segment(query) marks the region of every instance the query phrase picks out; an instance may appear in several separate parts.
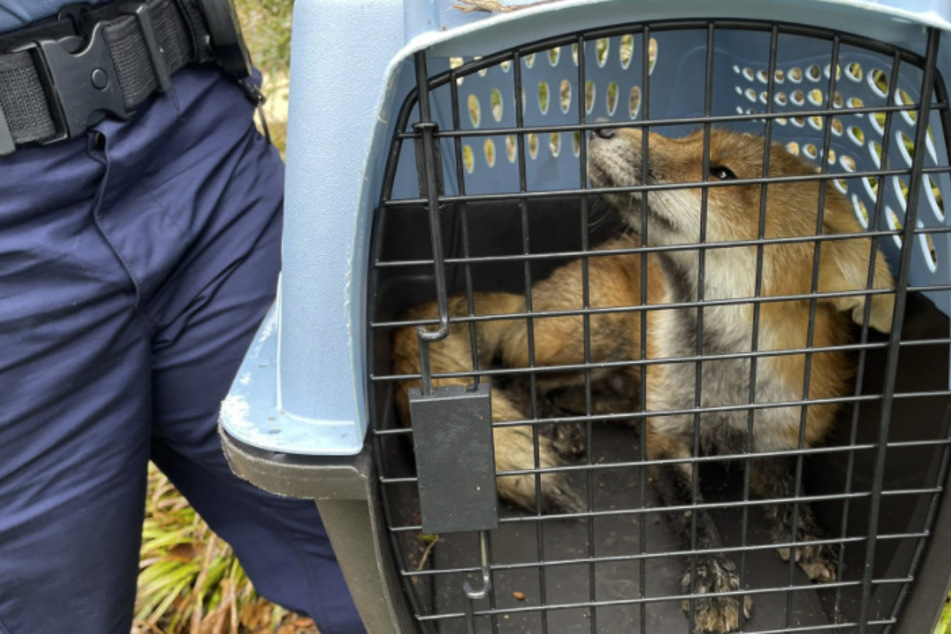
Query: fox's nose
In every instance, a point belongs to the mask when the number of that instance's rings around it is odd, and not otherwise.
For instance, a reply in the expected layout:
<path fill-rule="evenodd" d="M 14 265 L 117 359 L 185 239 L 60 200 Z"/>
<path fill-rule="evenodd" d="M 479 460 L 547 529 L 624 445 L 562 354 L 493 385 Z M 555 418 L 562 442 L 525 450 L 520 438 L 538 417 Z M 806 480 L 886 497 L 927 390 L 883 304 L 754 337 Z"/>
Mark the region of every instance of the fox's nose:
<path fill-rule="evenodd" d="M 603 139 L 612 139 L 615 135 L 615 130 L 612 128 L 598 128 L 593 130 L 592 129 L 591 138 L 597 137 Z M 604 118 L 598 118 L 595 123 L 609 123 L 609 120 Z"/>

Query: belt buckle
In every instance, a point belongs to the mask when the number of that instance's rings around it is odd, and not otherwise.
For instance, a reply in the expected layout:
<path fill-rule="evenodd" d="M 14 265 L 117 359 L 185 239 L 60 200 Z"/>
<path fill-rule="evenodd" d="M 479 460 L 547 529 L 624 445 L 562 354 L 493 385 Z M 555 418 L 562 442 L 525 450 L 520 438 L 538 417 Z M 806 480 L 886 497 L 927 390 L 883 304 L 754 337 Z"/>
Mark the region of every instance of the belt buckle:
<path fill-rule="evenodd" d="M 239 81 L 250 76 L 252 68 L 249 53 L 242 34 L 237 14 L 232 0 L 200 0 L 200 6 L 207 25 L 215 58 L 222 69 Z"/>
<path fill-rule="evenodd" d="M 130 114 L 124 105 L 115 67 L 108 48 L 102 35 L 102 23 L 96 23 L 89 32 L 88 37 L 70 36 L 58 40 L 38 39 L 17 48 L 14 52 L 27 51 L 36 57 L 40 80 L 49 98 L 50 114 L 57 128 L 55 137 L 43 140 L 44 144 L 78 137 L 109 114 L 125 120 Z"/>

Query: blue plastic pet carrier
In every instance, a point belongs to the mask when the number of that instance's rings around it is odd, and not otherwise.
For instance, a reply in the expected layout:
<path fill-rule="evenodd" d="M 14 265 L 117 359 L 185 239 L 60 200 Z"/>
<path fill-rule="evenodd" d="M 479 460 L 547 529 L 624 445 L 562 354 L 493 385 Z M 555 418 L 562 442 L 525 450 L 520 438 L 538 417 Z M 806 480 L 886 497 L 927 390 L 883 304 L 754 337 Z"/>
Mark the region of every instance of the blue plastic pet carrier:
<path fill-rule="evenodd" d="M 264 489 L 316 500 L 362 616 L 370 632 L 688 632 L 700 629 L 754 632 L 926 632 L 933 627 L 951 578 L 951 502 L 943 493 L 948 484 L 951 279 L 951 104 L 951 5 L 945 0 L 733 0 L 363 1 L 297 0 L 294 15 L 283 270 L 278 301 L 264 322 L 222 407 L 222 436 L 234 470 Z M 599 257 L 597 246 L 631 228 L 603 201 L 587 176 L 593 134 L 623 125 L 672 137 L 722 128 L 754 135 L 812 162 L 823 196 L 843 196 L 866 237 L 879 246 L 896 280 L 894 326 L 889 334 L 857 326 L 845 348 L 857 366 L 848 391 L 837 399 L 837 424 L 824 442 L 783 454 L 795 475 L 795 489 L 780 501 L 796 518 L 811 509 L 835 564 L 832 578 L 813 583 L 788 555 L 806 548 L 794 536 L 779 558 L 759 499 L 751 495 L 747 458 L 725 462 L 700 452 L 682 461 L 704 477 L 693 481 L 693 505 L 671 511 L 657 497 L 645 451 L 644 392 L 606 397 L 591 377 L 610 368 L 589 356 L 561 369 L 585 377 L 579 394 L 545 390 L 551 369 L 532 362 L 532 286 L 568 262 Z M 455 327 L 477 348 L 477 328 L 498 318 L 474 310 L 474 292 L 503 291 L 522 297 L 522 309 L 507 317 L 527 327 L 530 362 L 519 368 L 473 359 L 465 371 L 452 373 L 430 366 L 425 342 L 417 372 L 394 371 L 394 335 L 407 327 L 434 341 Z M 496 498 L 492 433 L 510 422 L 492 421 L 491 399 L 502 392 L 517 394 L 536 451 L 520 474 L 535 478 L 535 511 Z M 710 594 L 684 581 L 684 570 L 697 577 L 705 551 L 693 513 L 712 516 L 740 583 L 717 594 L 739 606 L 736 623 L 700 624 Z M 543 508 L 540 481 L 557 471 L 576 487 L 583 509 Z M 538 443 L 565 433 L 581 447 L 555 469 L 540 465 Z M 678 544 L 666 520 L 671 513 L 686 513 L 690 545 Z M 406 413 L 396 402 L 401 381 L 423 386 Z M 570 314 L 584 318 L 586 341 L 597 310 L 582 299 Z M 643 258 L 659 249 L 648 237 L 627 252 Z M 412 308 L 436 300 L 436 316 L 420 317 Z M 461 315 L 445 308 L 449 297 L 461 297 Z M 461 378 L 473 385 L 453 389 L 438 381 Z M 618 368 L 644 366 L 645 357 L 616 362 Z M 773 179 L 764 173 L 748 185 L 767 188 Z M 819 294 L 800 298 L 815 309 Z"/>

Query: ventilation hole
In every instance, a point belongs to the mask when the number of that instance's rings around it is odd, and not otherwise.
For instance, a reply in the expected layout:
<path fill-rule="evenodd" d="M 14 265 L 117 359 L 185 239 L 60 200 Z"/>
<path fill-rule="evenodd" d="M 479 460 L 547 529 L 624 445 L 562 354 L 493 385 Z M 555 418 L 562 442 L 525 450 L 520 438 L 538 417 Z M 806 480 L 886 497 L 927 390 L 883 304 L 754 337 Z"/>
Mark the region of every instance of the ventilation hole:
<path fill-rule="evenodd" d="M 751 102 L 756 102 L 757 96 L 756 91 L 752 88 L 748 88 L 744 93 L 747 99 Z"/>
<path fill-rule="evenodd" d="M 598 66 L 602 68 L 606 64 L 610 48 L 610 41 L 606 38 L 600 38 L 595 41 L 595 48 Z"/>
<path fill-rule="evenodd" d="M 504 73 L 505 72 L 509 72 L 511 68 L 512 64 L 511 60 L 505 60 L 500 63 L 500 66 Z"/>
<path fill-rule="evenodd" d="M 842 155 L 840 158 L 840 164 L 846 171 L 851 172 L 856 172 L 856 164 L 854 159 L 850 156 L 846 155 Z"/>
<path fill-rule="evenodd" d="M 483 77 L 485 77 L 489 69 L 485 68 L 481 68 L 481 69 L 477 71 L 478 76 Z M 480 57 L 476 57 L 475 60 L 481 59 Z"/>
<path fill-rule="evenodd" d="M 788 119 L 784 117 L 776 117 L 776 122 L 780 125 L 784 126 L 788 124 Z"/>
<path fill-rule="evenodd" d="M 579 60 L 578 48 L 578 44 L 576 43 L 572 45 L 572 58 L 574 66 L 578 66 Z"/>
<path fill-rule="evenodd" d="M 805 102 L 805 95 L 802 90 L 796 89 L 798 90 L 793 91 L 790 97 L 792 102 L 797 106 L 802 106 Z"/>
<path fill-rule="evenodd" d="M 788 97 L 787 97 L 786 93 L 781 91 L 776 94 L 775 98 L 776 104 L 783 106 L 787 105 L 788 101 Z"/>
<path fill-rule="evenodd" d="M 779 69 L 778 68 L 775 72 L 775 82 L 778 83 L 783 83 L 785 80 L 785 74 L 783 70 Z"/>
<path fill-rule="evenodd" d="M 853 193 L 851 200 L 858 220 L 864 229 L 869 228 L 869 216 L 865 205 L 862 199 Z"/>
<path fill-rule="evenodd" d="M 475 94 L 469 96 L 467 101 L 469 118 L 474 128 L 478 128 L 481 121 L 481 112 L 479 100 Z"/>
<path fill-rule="evenodd" d="M 530 133 L 527 135 L 529 154 L 532 159 L 536 159 L 538 154 L 539 145 L 537 133 Z"/>
<path fill-rule="evenodd" d="M 806 71 L 806 75 L 810 81 L 816 82 L 820 80 L 822 76 L 822 72 L 819 66 L 813 63 Z"/>
<path fill-rule="evenodd" d="M 788 152 L 795 156 L 799 156 L 800 152 L 800 147 L 798 143 L 794 141 L 787 143 L 786 148 Z"/>
<path fill-rule="evenodd" d="M 593 80 L 586 80 L 585 85 L 585 112 L 590 114 L 594 106 L 596 94 L 596 88 Z"/>
<path fill-rule="evenodd" d="M 755 115 L 757 114 L 757 110 L 752 108 L 750 108 L 746 110 L 746 114 L 751 115 Z"/>
<path fill-rule="evenodd" d="M 839 91 L 835 91 L 833 97 L 833 104 L 832 104 L 834 108 L 842 108 L 844 103 L 844 99 L 842 95 Z"/>
<path fill-rule="evenodd" d="M 813 116 L 808 119 L 810 124 L 815 130 L 820 131 L 822 130 L 824 123 L 824 119 L 819 116 Z"/>
<path fill-rule="evenodd" d="M 884 131 L 884 126 L 886 119 L 887 114 L 880 112 L 872 113 L 872 114 L 869 118 L 871 125 L 874 130 L 879 136 L 883 135 Z"/>
<path fill-rule="evenodd" d="M 934 243 L 929 233 L 925 233 L 923 234 L 919 234 L 919 245 L 923 253 L 925 262 L 931 272 L 936 272 L 938 267 L 938 261 Z"/>
<path fill-rule="evenodd" d="M 557 66 L 560 59 L 561 51 L 561 47 L 558 47 L 547 50 L 547 54 L 549 64 L 553 67 Z"/>
<path fill-rule="evenodd" d="M 840 119 L 834 117 L 831 124 L 832 132 L 837 136 L 842 136 L 844 131 L 844 127 Z"/>
<path fill-rule="evenodd" d="M 648 50 L 648 74 L 652 74 L 656 64 L 659 52 L 659 46 L 657 40 L 654 38 L 650 38 Z"/>
<path fill-rule="evenodd" d="M 753 81 L 755 77 L 755 74 L 752 68 L 746 66 L 742 71 L 743 77 L 748 81 Z"/>
<path fill-rule="evenodd" d="M 768 96 L 766 91 L 762 91 L 759 96 L 759 99 L 761 103 L 766 104 L 768 99 Z"/>
<path fill-rule="evenodd" d="M 606 105 L 607 113 L 610 117 L 614 115 L 618 101 L 618 86 L 616 82 L 610 82 L 607 88 L 605 97 L 606 99 Z"/>
<path fill-rule="evenodd" d="M 464 59 L 461 57 L 450 57 L 449 60 L 450 69 L 455 69 L 464 64 Z"/>
<path fill-rule="evenodd" d="M 561 148 L 561 138 L 560 133 L 551 133 L 549 140 L 549 149 L 552 156 L 556 158 L 559 156 Z"/>
<path fill-rule="evenodd" d="M 847 101 L 848 107 L 853 108 L 860 108 L 864 107 L 864 101 L 859 97 L 850 97 Z"/>
<path fill-rule="evenodd" d="M 522 88 L 520 97 L 521 105 L 522 112 L 524 113 L 526 106 L 527 101 L 526 98 L 526 94 L 524 88 L 523 90 Z"/>
<path fill-rule="evenodd" d="M 567 79 L 561 80 L 560 89 L 560 104 L 562 112 L 566 113 L 570 110 L 571 102 L 571 83 Z"/>
<path fill-rule="evenodd" d="M 868 145 L 869 151 L 872 158 L 876 166 L 881 167 L 882 163 L 882 149 L 881 144 L 876 141 L 871 141 Z"/>
<path fill-rule="evenodd" d="M 801 117 L 794 117 L 790 119 L 794 126 L 802 128 L 805 124 L 805 119 Z"/>
<path fill-rule="evenodd" d="M 483 145 L 484 153 L 487 165 L 490 167 L 494 167 L 496 159 L 495 149 L 495 145 L 493 139 L 486 139 Z"/>
<path fill-rule="evenodd" d="M 573 153 L 576 157 L 580 155 L 581 145 L 581 134 L 579 130 L 574 130 L 572 136 L 572 149 Z"/>
<path fill-rule="evenodd" d="M 841 77 L 841 66 L 837 64 L 836 67 L 836 80 L 838 81 Z M 826 65 L 824 72 L 825 77 L 828 78 L 830 77 L 830 71 L 831 67 L 830 65 Z"/>
<path fill-rule="evenodd" d="M 888 77 L 882 70 L 874 69 L 868 75 L 868 84 L 874 93 L 881 97 L 887 96 L 888 90 Z"/>
<path fill-rule="evenodd" d="M 843 179 L 834 179 L 833 182 L 834 185 L 839 192 L 843 194 L 848 194 L 848 186 L 847 182 Z"/>
<path fill-rule="evenodd" d="M 530 69 L 534 66 L 536 54 L 532 53 L 523 57 L 524 62 L 526 67 Z"/>
<path fill-rule="evenodd" d="M 493 88 L 490 94 L 490 100 L 493 119 L 497 122 L 501 122 L 503 113 L 502 98 L 501 91 L 497 88 Z"/>
<path fill-rule="evenodd" d="M 864 186 L 869 195 L 872 200 L 877 200 L 878 196 L 878 189 L 879 187 L 877 178 L 868 176 L 863 179 Z"/>
<path fill-rule="evenodd" d="M 862 79 L 863 75 L 863 70 L 861 64 L 857 62 L 853 62 L 846 67 L 846 76 L 853 81 L 858 82 Z"/>
<path fill-rule="evenodd" d="M 547 114 L 549 105 L 549 90 L 548 83 L 544 81 L 541 81 L 538 86 L 538 103 L 541 114 Z"/>
<path fill-rule="evenodd" d="M 913 139 L 904 132 L 900 130 L 896 135 L 899 149 L 908 166 L 912 164 L 915 151 L 915 147 Z"/>
<path fill-rule="evenodd" d="M 629 115 L 632 120 L 636 118 L 639 113 L 641 102 L 640 89 L 638 86 L 634 86 L 630 91 L 629 100 Z"/>
<path fill-rule="evenodd" d="M 473 173 L 474 169 L 474 154 L 470 145 L 464 143 L 462 150 L 462 157 L 463 165 L 467 173 Z"/>
<path fill-rule="evenodd" d="M 834 165 L 836 161 L 837 156 L 835 150 L 831 148 L 829 149 L 828 158 L 828 164 L 830 165 Z"/>
<path fill-rule="evenodd" d="M 899 89 L 896 94 L 895 100 L 897 105 L 916 107 L 915 101 L 907 91 Z M 912 125 L 914 125 L 917 119 L 917 112 L 914 110 L 902 110 L 901 113 L 904 119 Z"/>
<path fill-rule="evenodd" d="M 626 34 L 621 36 L 619 44 L 619 58 L 620 64 L 623 69 L 627 69 L 629 66 L 633 57 L 634 47 L 634 39 L 632 34 Z"/>
<path fill-rule="evenodd" d="M 943 222 L 945 218 L 945 209 L 942 194 L 934 180 L 928 176 L 928 180 L 930 187 L 926 190 L 926 194 L 937 219 Z"/>
<path fill-rule="evenodd" d="M 814 160 L 817 158 L 818 154 L 817 148 L 815 144 L 811 143 L 807 143 L 802 146 L 802 153 L 808 158 Z"/>
<path fill-rule="evenodd" d="M 901 204 L 903 210 L 907 208 L 907 204 L 909 193 L 909 189 L 907 183 L 902 179 L 897 177 L 893 177 L 893 186 Z"/>
<path fill-rule="evenodd" d="M 857 126 L 850 126 L 847 130 L 847 135 L 855 144 L 860 146 L 864 144 L 865 134 L 863 129 Z"/>
<path fill-rule="evenodd" d="M 517 158 L 517 150 L 518 146 L 515 135 L 507 135 L 505 140 L 506 152 L 506 157 L 510 163 L 514 163 Z"/>
<path fill-rule="evenodd" d="M 899 217 L 887 204 L 885 208 L 886 212 L 886 219 L 889 229 L 896 231 L 901 231 L 902 229 L 901 219 Z M 893 239 L 896 245 L 900 247 L 902 246 L 902 240 L 900 235 L 893 235 Z"/>
<path fill-rule="evenodd" d="M 824 95 L 822 91 L 818 89 L 812 89 L 808 94 L 808 98 L 811 103 L 816 106 L 822 106 L 824 102 Z"/>
<path fill-rule="evenodd" d="M 764 84 L 768 84 L 768 73 L 764 70 L 759 70 L 756 74 L 757 79 Z"/>
<path fill-rule="evenodd" d="M 932 161 L 936 163 L 938 162 L 935 145 L 933 132 L 930 124 L 927 128 L 926 133 L 925 146 Z"/>

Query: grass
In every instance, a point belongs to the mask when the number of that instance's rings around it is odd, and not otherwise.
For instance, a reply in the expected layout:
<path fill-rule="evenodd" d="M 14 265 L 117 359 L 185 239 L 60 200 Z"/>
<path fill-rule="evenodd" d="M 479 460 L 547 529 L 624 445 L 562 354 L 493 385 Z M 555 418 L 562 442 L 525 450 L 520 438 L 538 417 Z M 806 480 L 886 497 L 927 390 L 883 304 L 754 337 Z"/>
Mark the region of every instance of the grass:
<path fill-rule="evenodd" d="M 188 632 L 194 634 L 316 634 L 317 630 L 312 622 L 272 604 L 258 596 L 229 546 L 212 532 L 163 474 L 150 464 L 140 560 L 140 568 L 133 634 L 176 634 Z"/>

